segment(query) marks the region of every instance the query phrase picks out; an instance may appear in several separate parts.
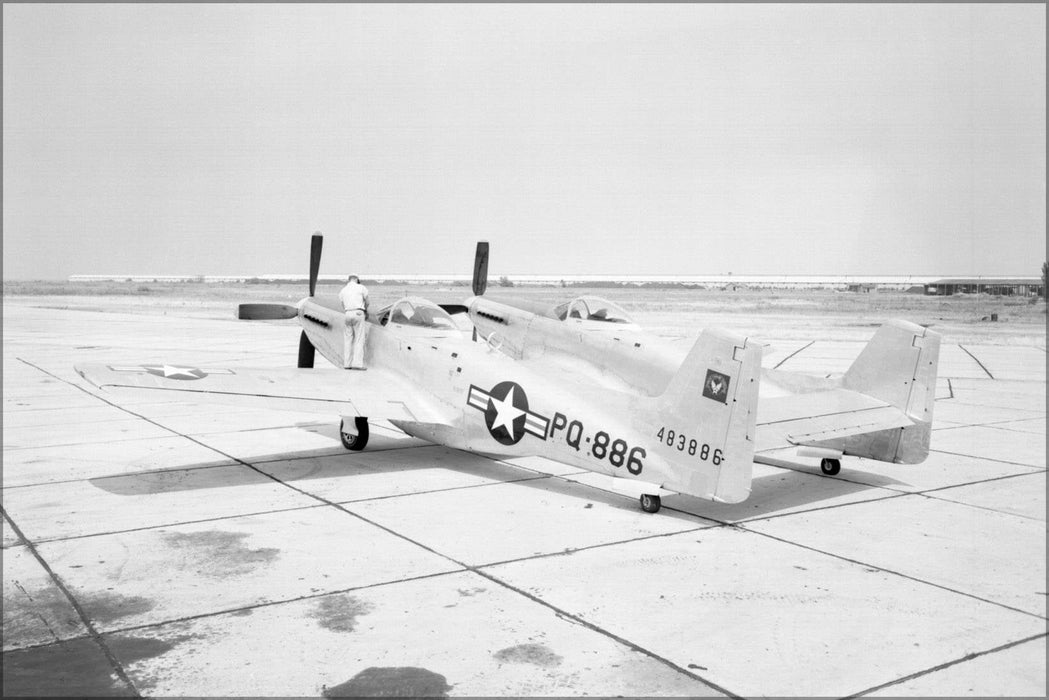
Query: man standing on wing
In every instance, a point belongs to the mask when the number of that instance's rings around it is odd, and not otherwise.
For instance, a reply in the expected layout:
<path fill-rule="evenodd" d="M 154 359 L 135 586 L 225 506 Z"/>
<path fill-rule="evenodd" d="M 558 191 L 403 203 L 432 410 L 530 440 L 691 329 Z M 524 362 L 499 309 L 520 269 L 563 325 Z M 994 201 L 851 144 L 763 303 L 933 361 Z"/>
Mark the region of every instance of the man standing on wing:
<path fill-rule="evenodd" d="M 357 275 L 350 275 L 347 283 L 339 293 L 339 297 L 345 313 L 345 322 L 343 364 L 344 368 L 364 370 L 364 351 L 366 328 L 366 315 L 368 304 L 368 289 L 360 283 Z"/>

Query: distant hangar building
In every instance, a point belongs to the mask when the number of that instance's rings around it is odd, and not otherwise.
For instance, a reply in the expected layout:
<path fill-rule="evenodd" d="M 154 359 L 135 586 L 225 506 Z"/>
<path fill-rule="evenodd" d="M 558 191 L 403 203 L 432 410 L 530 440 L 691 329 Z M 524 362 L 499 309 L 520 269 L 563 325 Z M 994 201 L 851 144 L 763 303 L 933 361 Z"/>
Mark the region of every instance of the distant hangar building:
<path fill-rule="evenodd" d="M 982 293 L 1006 296 L 1044 296 L 1044 286 L 1041 278 L 1033 277 L 1008 278 L 1004 277 L 977 277 L 975 278 L 948 278 L 931 281 L 925 284 L 925 293 L 929 295 L 949 296 L 955 294 L 977 294 Z"/>
<path fill-rule="evenodd" d="M 505 279 L 509 286 L 614 287 L 632 286 L 645 287 L 680 287 L 722 290 L 819 290 L 867 293 L 874 291 L 903 291 L 931 295 L 976 294 L 980 293 L 1013 296 L 1036 296 L 1044 293 L 1041 277 L 1006 277 L 938 278 L 926 276 L 746 275 L 721 274 L 717 275 L 535 275 L 511 274 L 503 277 L 489 275 L 490 283 L 495 284 L 497 279 Z M 299 274 L 269 274 L 256 276 L 154 275 L 90 275 L 76 274 L 68 277 L 70 282 L 92 282 L 105 281 L 171 283 L 178 282 L 215 283 L 269 283 L 306 284 L 306 278 Z M 428 284 L 468 287 L 472 276 L 463 274 L 372 274 L 362 271 L 359 276 L 369 284 Z M 343 284 L 346 278 L 341 275 L 319 275 L 319 284 Z"/>

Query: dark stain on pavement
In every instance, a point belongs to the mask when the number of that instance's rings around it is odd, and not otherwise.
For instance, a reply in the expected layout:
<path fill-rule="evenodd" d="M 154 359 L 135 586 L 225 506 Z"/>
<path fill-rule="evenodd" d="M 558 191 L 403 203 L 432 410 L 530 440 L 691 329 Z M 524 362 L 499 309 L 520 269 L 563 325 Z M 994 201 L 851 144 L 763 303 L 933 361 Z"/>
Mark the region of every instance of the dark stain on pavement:
<path fill-rule="evenodd" d="M 4 697 L 21 696 L 39 697 L 46 696 L 83 697 L 88 696 L 136 696 L 135 691 L 116 677 L 109 662 L 94 639 L 79 639 L 35 648 L 3 653 L 3 680 L 2 689 Z"/>
<path fill-rule="evenodd" d="M 26 588 L 17 580 L 5 581 L 3 596 L 3 613 L 2 617 L 3 637 L 7 641 L 37 638 L 38 632 L 43 628 L 47 629 L 52 639 L 56 640 L 61 636 L 75 636 L 80 629 L 80 619 L 67 598 L 57 587 Z"/>
<path fill-rule="evenodd" d="M 182 642 L 199 638 L 193 634 L 183 634 L 163 639 L 115 634 L 106 637 L 106 643 L 113 654 L 129 674 L 138 690 L 148 693 L 154 689 L 161 678 L 154 673 L 149 673 L 149 668 L 134 670 L 132 665 L 140 661 L 156 658 L 170 651 Z"/>
<path fill-rule="evenodd" d="M 122 664 L 129 664 L 139 661 L 157 657 L 172 650 L 179 643 L 196 638 L 196 635 L 181 635 L 168 640 L 127 635 L 113 635 L 106 638 L 106 642 L 110 649 Z"/>
<path fill-rule="evenodd" d="M 321 627 L 336 632 L 353 632 L 356 628 L 358 617 L 372 612 L 374 606 L 369 602 L 347 594 L 338 594 L 315 599 L 310 616 L 318 621 Z"/>
<path fill-rule="evenodd" d="M 142 614 L 151 610 L 155 607 L 155 602 L 147 598 L 139 596 L 128 596 L 108 591 L 83 592 L 73 594 L 89 618 L 95 622 L 110 623 L 125 617 Z"/>
<path fill-rule="evenodd" d="M 327 698 L 350 697 L 446 697 L 452 686 L 448 685 L 444 676 L 422 668 L 412 667 L 369 667 L 347 682 L 324 690 L 323 696 Z"/>
<path fill-rule="evenodd" d="M 559 666 L 564 658 L 556 654 L 543 644 L 529 643 L 505 648 L 495 653 L 494 658 L 503 663 L 531 664 L 536 666 L 549 668 Z"/>
<path fill-rule="evenodd" d="M 177 549 L 193 549 L 209 565 L 199 571 L 203 575 L 216 578 L 223 578 L 230 575 L 240 575 L 250 573 L 259 565 L 271 562 L 279 556 L 280 549 L 269 547 L 253 549 L 244 544 L 244 540 L 249 537 L 248 533 L 209 530 L 198 532 L 170 532 L 163 535 L 168 544 Z"/>

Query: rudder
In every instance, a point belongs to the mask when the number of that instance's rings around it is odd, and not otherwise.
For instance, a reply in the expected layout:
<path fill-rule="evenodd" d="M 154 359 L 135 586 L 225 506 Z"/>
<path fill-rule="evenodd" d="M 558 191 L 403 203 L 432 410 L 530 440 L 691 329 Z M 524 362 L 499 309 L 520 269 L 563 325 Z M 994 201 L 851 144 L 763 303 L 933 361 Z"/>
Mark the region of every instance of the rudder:
<path fill-rule="evenodd" d="M 863 393 L 886 402 L 906 413 L 915 422 L 914 426 L 898 429 L 898 442 L 892 455 L 876 455 L 875 458 L 901 463 L 918 463 L 924 460 L 929 450 L 938 367 L 940 334 L 918 325 L 903 320 L 892 320 L 881 326 L 846 372 L 842 380 L 844 388 Z"/>
<path fill-rule="evenodd" d="M 665 488 L 727 503 L 741 502 L 749 495 L 752 473 L 758 389 L 760 378 L 761 345 L 753 340 L 716 330 L 704 330 L 661 397 L 655 398 L 657 418 L 661 434 L 658 452 L 670 466 L 670 477 L 664 481 Z"/>

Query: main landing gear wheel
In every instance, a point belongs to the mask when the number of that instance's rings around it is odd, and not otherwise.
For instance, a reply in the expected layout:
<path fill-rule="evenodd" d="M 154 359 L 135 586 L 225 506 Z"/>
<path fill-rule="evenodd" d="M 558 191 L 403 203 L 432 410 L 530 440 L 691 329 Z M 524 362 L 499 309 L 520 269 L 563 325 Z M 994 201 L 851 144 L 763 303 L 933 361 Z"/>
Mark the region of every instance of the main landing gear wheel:
<path fill-rule="evenodd" d="M 825 458 L 821 460 L 821 471 L 825 474 L 831 476 L 837 475 L 840 471 L 841 467 L 840 460 Z"/>
<path fill-rule="evenodd" d="M 346 449 L 353 451 L 361 451 L 366 447 L 369 436 L 368 418 L 359 416 L 354 418 L 357 434 L 348 433 L 345 429 L 345 418 L 340 423 L 340 438 L 343 445 Z"/>
<path fill-rule="evenodd" d="M 661 501 L 660 496 L 656 495 L 644 494 L 640 496 L 640 503 L 642 511 L 649 513 L 655 513 L 659 511 L 661 507 Z"/>

